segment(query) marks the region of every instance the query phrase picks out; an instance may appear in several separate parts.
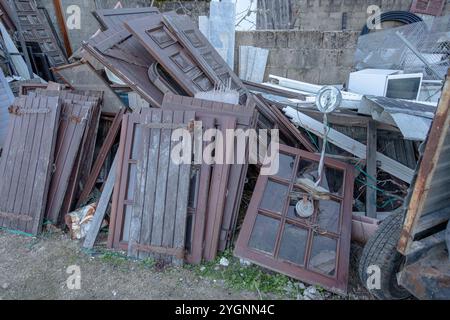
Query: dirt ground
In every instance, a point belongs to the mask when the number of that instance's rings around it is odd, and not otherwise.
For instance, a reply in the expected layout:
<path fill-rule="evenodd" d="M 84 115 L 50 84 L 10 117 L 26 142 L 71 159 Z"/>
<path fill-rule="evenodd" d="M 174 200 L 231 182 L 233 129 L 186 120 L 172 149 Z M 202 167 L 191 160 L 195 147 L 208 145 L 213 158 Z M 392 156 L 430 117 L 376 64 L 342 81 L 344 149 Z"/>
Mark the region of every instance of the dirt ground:
<path fill-rule="evenodd" d="M 221 300 L 232 299 L 243 300 L 260 298 L 256 292 L 237 292 L 233 289 L 229 289 L 223 281 L 202 277 L 187 268 L 171 268 L 160 271 L 147 267 L 141 262 L 117 259 L 112 256 L 92 255 L 82 251 L 78 242 L 68 239 L 67 235 L 62 233 L 45 234 L 36 238 L 12 234 L 0 230 L 0 300 L 21 299 L 85 299 L 89 300 L 96 299 L 116 300 L 123 299 L 157 299 L 161 300 L 174 299 L 188 300 L 193 299 L 204 299 Z M 81 290 L 68 290 L 67 281 L 68 277 L 67 268 L 74 265 L 79 266 L 81 273 Z M 349 299 L 369 299 L 368 295 L 358 284 L 351 280 Z M 352 271 L 350 277 L 355 278 Z"/>

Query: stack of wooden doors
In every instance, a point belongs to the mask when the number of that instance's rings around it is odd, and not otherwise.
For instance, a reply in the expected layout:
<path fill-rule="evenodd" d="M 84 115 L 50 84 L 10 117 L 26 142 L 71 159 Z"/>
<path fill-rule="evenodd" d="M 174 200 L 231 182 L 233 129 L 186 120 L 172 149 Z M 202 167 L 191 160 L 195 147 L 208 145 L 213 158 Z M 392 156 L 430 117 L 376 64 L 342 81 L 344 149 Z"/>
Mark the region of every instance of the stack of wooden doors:
<path fill-rule="evenodd" d="M 0 161 L 0 226 L 33 234 L 37 234 L 41 229 L 44 218 L 53 223 L 59 223 L 73 206 L 81 182 L 87 179 L 92 164 L 101 107 L 101 93 L 85 92 L 74 93 L 69 91 L 38 90 L 17 98 L 9 109 L 10 118 L 6 140 Z"/>

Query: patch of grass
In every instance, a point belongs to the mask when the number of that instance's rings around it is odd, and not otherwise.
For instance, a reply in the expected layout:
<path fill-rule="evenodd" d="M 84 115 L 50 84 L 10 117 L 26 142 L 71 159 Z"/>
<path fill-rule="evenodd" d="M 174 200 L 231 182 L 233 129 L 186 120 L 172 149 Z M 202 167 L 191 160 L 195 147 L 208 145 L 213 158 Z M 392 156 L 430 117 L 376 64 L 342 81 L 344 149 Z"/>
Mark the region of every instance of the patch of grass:
<path fill-rule="evenodd" d="M 105 251 L 100 257 L 102 261 L 116 267 L 121 267 L 125 265 L 128 261 L 128 258 L 124 255 L 120 253 L 108 251 Z"/>
<path fill-rule="evenodd" d="M 156 260 L 150 257 L 145 259 L 139 262 L 141 262 L 141 263 L 145 268 L 152 269 L 156 266 Z"/>
<path fill-rule="evenodd" d="M 286 276 L 279 274 L 273 274 L 255 265 L 245 266 L 228 251 L 212 262 L 208 262 L 201 265 L 187 268 L 193 270 L 197 275 L 217 280 L 223 280 L 228 287 L 237 291 L 249 291 L 256 292 L 262 299 L 264 295 L 274 295 L 283 298 L 296 298 L 297 294 L 293 280 Z M 220 265 L 221 258 L 226 258 L 230 264 L 226 267 Z M 292 291 L 287 289 L 292 287 Z"/>

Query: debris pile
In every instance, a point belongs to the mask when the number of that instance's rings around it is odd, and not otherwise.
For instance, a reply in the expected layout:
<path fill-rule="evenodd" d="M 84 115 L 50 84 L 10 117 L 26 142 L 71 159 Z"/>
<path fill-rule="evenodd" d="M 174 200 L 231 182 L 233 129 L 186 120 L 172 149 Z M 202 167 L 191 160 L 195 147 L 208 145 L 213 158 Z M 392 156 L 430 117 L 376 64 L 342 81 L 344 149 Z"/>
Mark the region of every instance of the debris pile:
<path fill-rule="evenodd" d="M 74 239 L 83 239 L 85 248 L 92 249 L 102 228 L 108 226 L 108 248 L 125 251 L 132 258 L 153 258 L 164 264 L 195 264 L 215 260 L 220 252 L 233 248 L 236 257 L 340 294 L 347 294 L 351 239 L 364 243 L 377 231 L 380 221 L 401 209 L 417 174 L 415 169 L 420 158 L 419 145 L 427 139 L 437 104 L 417 101 L 424 74 L 405 74 L 399 70 L 367 69 L 350 75 L 349 92 L 338 86 L 322 86 L 270 75 L 268 82 L 262 82 L 268 51 L 252 47 L 240 47 L 240 79 L 189 17 L 172 12 L 160 13 L 156 7 L 101 9 L 94 13 L 101 29 L 83 44 L 81 49 L 68 59 L 47 23 L 39 22 L 40 33 L 20 18 L 24 15 L 40 16 L 32 1 L 11 1 L 15 4 L 10 17 L 3 6 L 0 11 L 8 29 L 2 24 L 2 48 L 11 54 L 13 42 L 7 30 L 17 30 L 25 41 L 39 44 L 40 54 L 11 55 L 8 66 L 10 82 L 0 71 L 1 92 L 6 94 L 0 101 L 0 227 L 38 235 L 45 223 L 69 228 Z M 313 286 L 305 292 L 305 299 L 314 299 L 316 293 Z M 35 65 L 39 56 L 42 60 L 38 69 L 30 71 L 30 60 Z M 15 82 L 18 88 L 15 99 L 11 90 Z M 276 171 L 265 170 L 267 165 L 274 163 Z M 230 262 L 222 257 L 220 264 L 226 267 Z M 248 190 L 252 199 L 243 199 Z M 206 161 L 207 151 L 214 161 Z M 221 141 L 231 133 L 231 140 Z"/>

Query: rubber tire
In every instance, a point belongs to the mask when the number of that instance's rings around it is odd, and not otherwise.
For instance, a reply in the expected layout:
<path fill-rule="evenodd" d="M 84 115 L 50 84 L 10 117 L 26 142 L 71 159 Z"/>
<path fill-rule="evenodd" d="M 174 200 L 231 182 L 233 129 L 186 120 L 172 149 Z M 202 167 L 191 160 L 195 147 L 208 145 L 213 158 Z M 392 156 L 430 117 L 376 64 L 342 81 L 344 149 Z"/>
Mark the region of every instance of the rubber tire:
<path fill-rule="evenodd" d="M 404 261 L 404 256 L 399 253 L 396 248 L 404 222 L 404 213 L 401 211 L 392 214 L 384 220 L 377 231 L 369 240 L 365 246 L 361 257 L 358 270 L 360 279 L 365 287 L 370 274 L 367 273 L 368 267 L 372 265 L 379 266 L 381 272 L 380 289 L 368 289 L 370 293 L 380 300 L 400 300 L 408 298 L 412 295 L 399 285 L 397 281 L 396 275 L 400 269 Z"/>

